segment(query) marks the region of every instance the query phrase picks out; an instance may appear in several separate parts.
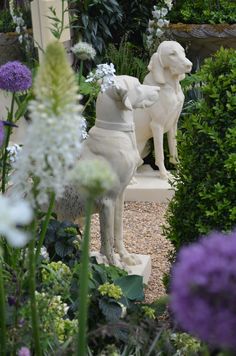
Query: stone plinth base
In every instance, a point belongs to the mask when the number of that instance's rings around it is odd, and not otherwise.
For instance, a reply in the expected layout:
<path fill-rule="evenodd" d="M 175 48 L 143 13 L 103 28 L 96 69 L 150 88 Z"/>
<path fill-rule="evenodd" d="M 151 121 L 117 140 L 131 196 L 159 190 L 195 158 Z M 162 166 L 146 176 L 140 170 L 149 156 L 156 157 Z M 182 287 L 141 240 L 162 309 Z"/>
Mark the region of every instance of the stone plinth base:
<path fill-rule="evenodd" d="M 148 168 L 147 169 L 137 173 L 134 178 L 136 182 L 127 186 L 125 193 L 125 201 L 142 201 L 157 202 L 161 203 L 168 202 L 172 198 L 174 194 L 174 190 L 170 183 L 166 180 L 161 179 L 158 172 Z"/>
<path fill-rule="evenodd" d="M 121 268 L 125 269 L 128 273 L 130 275 L 135 274 L 133 275 L 138 275 L 143 276 L 143 280 L 144 284 L 148 284 L 149 279 L 151 274 L 151 257 L 148 255 L 132 254 L 140 263 L 136 265 L 132 266 L 125 265 L 121 263 Z M 92 252 L 91 251 L 90 256 L 94 256 L 99 264 L 108 264 L 105 256 L 98 252 Z M 116 253 L 117 260 L 119 261 L 119 257 Z"/>

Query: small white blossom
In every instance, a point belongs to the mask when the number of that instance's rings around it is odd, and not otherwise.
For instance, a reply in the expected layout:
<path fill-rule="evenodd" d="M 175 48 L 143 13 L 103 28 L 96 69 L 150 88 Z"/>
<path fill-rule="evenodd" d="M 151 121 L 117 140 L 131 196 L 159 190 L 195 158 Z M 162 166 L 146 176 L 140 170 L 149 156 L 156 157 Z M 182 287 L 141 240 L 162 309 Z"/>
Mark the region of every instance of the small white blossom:
<path fill-rule="evenodd" d="M 161 16 L 164 17 L 167 15 L 168 11 L 168 9 L 166 8 L 162 8 L 161 11 Z"/>
<path fill-rule="evenodd" d="M 92 45 L 86 42 L 79 42 L 72 47 L 71 46 L 71 51 L 81 60 L 89 60 L 94 59 L 95 55 L 96 57 L 96 52 Z"/>
<path fill-rule="evenodd" d="M 170 22 L 169 20 L 164 19 L 164 26 L 168 27 Z"/>
<path fill-rule="evenodd" d="M 164 0 L 164 3 L 168 6 L 169 10 L 171 10 L 173 6 L 172 0 Z"/>
<path fill-rule="evenodd" d="M 162 31 L 162 30 L 158 28 L 156 31 L 156 35 L 159 39 L 164 33 L 164 31 Z"/>
<path fill-rule="evenodd" d="M 163 19 L 159 19 L 157 22 L 157 24 L 159 27 L 163 27 L 164 25 L 164 20 Z"/>
<path fill-rule="evenodd" d="M 49 261 L 49 255 L 47 250 L 45 246 L 42 246 L 42 247 L 40 251 L 40 257 L 41 255 L 43 259 L 47 261 Z"/>
<path fill-rule="evenodd" d="M 7 149 L 10 162 L 12 163 L 16 162 L 17 158 L 17 157 L 19 153 L 22 149 L 23 148 L 18 145 L 19 144 L 15 144 L 11 146 L 8 146 Z"/>
<path fill-rule="evenodd" d="M 10 245 L 17 248 L 22 247 L 27 244 L 28 240 L 28 235 L 15 226 L 19 225 L 25 225 L 30 223 L 33 217 L 33 213 L 31 208 L 27 201 L 21 200 L 17 200 L 15 201 L 8 197 L 0 196 L 0 235 L 3 235 L 7 240 Z"/>
<path fill-rule="evenodd" d="M 101 87 L 101 92 L 103 92 L 107 90 L 110 87 L 114 85 L 115 85 L 115 69 L 113 63 L 109 64 L 105 63 L 106 64 L 101 64 L 97 65 L 97 67 L 95 73 L 93 73 L 91 72 L 87 77 L 86 82 L 95 82 L 101 79 L 102 80 Z"/>
<path fill-rule="evenodd" d="M 159 10 L 155 10 L 153 11 L 152 12 L 153 18 L 159 19 L 161 16 L 161 11 Z"/>

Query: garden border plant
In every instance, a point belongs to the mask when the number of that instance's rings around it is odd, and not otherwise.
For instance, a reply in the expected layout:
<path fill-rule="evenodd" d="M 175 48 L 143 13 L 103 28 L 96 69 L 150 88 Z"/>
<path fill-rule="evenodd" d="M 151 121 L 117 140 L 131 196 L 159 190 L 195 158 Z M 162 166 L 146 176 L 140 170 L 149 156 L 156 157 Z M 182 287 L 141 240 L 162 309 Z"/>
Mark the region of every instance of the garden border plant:
<path fill-rule="evenodd" d="M 203 98 L 190 107 L 190 112 L 184 115 L 182 126 L 178 136 L 178 142 L 180 161 L 174 184 L 176 189 L 175 195 L 168 208 L 167 218 L 169 226 L 165 228 L 165 234 L 171 241 L 177 250 L 184 244 L 191 243 L 201 235 L 206 234 L 213 230 L 226 231 L 231 231 L 236 223 L 236 202 L 235 198 L 236 180 L 236 115 L 236 87 L 235 83 L 236 71 L 236 51 L 232 49 L 221 49 L 211 58 L 207 59 L 195 78 L 195 85 L 200 86 L 199 90 L 202 92 Z"/>

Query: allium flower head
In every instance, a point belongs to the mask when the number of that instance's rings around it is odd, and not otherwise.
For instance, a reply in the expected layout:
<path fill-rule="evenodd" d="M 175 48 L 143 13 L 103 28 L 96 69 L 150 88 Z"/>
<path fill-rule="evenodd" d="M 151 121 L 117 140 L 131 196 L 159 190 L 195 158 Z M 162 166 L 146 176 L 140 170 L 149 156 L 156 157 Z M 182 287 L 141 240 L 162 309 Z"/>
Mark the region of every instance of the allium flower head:
<path fill-rule="evenodd" d="M 30 350 L 26 347 L 21 347 L 21 348 L 18 352 L 18 356 L 30 356 L 31 355 Z"/>
<path fill-rule="evenodd" d="M 0 148 L 2 146 L 4 139 L 4 125 L 3 121 L 0 121 Z"/>
<path fill-rule="evenodd" d="M 13 201 L 9 198 L 4 196 L 0 196 L 0 235 L 4 236 L 7 240 L 10 245 L 14 247 L 23 247 L 28 241 L 28 235 L 16 227 L 18 225 L 24 225 L 30 223 L 33 217 L 32 211 L 28 203 L 22 200 L 17 201 Z"/>
<path fill-rule="evenodd" d="M 83 193 L 90 196 L 95 197 L 102 195 L 111 189 L 116 181 L 117 177 L 112 171 L 110 166 L 108 162 L 96 159 L 89 160 L 82 160 L 78 162 L 78 163 L 70 173 L 69 176 L 72 183 Z"/>
<path fill-rule="evenodd" d="M 28 133 L 22 150 L 19 154 L 15 165 L 16 171 L 12 178 L 14 185 L 14 191 L 28 195 L 32 203 L 34 203 L 34 198 L 29 180 L 29 177 L 37 178 L 37 195 L 36 200 L 39 205 L 47 203 L 48 201 L 49 192 L 55 192 L 56 198 L 62 195 L 66 183 L 65 174 L 74 164 L 80 153 L 82 136 L 84 136 L 84 120 L 81 115 L 82 106 L 78 104 L 78 87 L 76 83 L 75 76 L 68 62 L 64 48 L 59 42 L 52 43 L 47 47 L 43 63 L 39 69 L 35 82 L 34 91 L 36 97 L 29 105 L 30 114 L 32 122 L 28 129 Z"/>
<path fill-rule="evenodd" d="M 173 269 L 171 288 L 171 308 L 175 316 L 177 321 L 183 329 L 214 346 L 221 347 L 236 348 L 236 340 L 235 336 L 236 324 L 236 309 L 235 305 L 236 295 L 236 230 L 230 236 L 218 233 L 213 233 L 209 237 L 201 239 L 199 242 L 183 248 L 180 252 L 178 260 Z"/>
<path fill-rule="evenodd" d="M 12 62 L 8 62 L 0 67 L 0 89 L 12 92 L 20 92 L 25 91 L 31 87 L 32 83 L 32 78 L 31 71 L 26 66 L 22 64 L 18 61 L 10 61 Z"/>
<path fill-rule="evenodd" d="M 96 56 L 96 52 L 92 45 L 86 42 L 79 42 L 72 47 L 71 46 L 71 51 L 81 60 L 92 60 Z"/>

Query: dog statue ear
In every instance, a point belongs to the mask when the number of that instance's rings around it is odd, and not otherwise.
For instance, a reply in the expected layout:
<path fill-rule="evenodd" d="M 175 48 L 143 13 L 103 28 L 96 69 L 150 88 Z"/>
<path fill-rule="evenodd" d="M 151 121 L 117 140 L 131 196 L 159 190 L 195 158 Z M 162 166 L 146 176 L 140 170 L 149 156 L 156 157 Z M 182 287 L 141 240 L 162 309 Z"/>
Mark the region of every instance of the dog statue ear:
<path fill-rule="evenodd" d="M 109 96 L 113 98 L 114 100 L 122 102 L 122 103 L 127 110 L 133 110 L 131 103 L 128 97 L 128 89 L 127 89 L 123 87 L 118 84 L 112 88 L 113 90 L 112 95 L 110 94 Z"/>
<path fill-rule="evenodd" d="M 151 73 L 153 77 L 155 82 L 159 84 L 164 84 L 166 83 L 164 70 L 163 66 L 161 62 L 160 55 L 158 52 L 158 49 L 157 52 L 154 53 L 151 58 L 148 67 L 148 69 Z"/>

